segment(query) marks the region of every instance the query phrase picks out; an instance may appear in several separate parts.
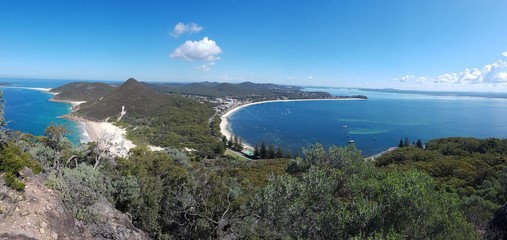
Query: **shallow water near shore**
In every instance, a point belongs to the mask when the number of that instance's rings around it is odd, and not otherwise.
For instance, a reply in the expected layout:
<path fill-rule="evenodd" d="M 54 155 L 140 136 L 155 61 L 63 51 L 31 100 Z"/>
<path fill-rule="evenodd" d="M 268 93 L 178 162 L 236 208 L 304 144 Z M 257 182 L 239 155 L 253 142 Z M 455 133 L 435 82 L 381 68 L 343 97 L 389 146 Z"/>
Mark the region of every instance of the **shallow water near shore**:
<path fill-rule="evenodd" d="M 50 123 L 54 123 L 66 126 L 70 132 L 67 136 L 72 143 L 76 145 L 87 139 L 86 133 L 83 125 L 64 118 L 59 118 L 59 116 L 67 114 L 71 112 L 71 103 L 53 102 L 48 100 L 54 95 L 40 90 L 28 89 L 29 88 L 54 88 L 75 81 L 75 80 L 30 79 L 21 79 L 1 78 L 0 83 L 9 84 L 4 87 L 0 86 L 3 93 L 4 105 L 5 113 L 4 117 L 7 122 L 6 128 L 29 133 L 35 135 L 44 135 L 44 131 Z"/>
<path fill-rule="evenodd" d="M 3 94 L 5 110 L 5 118 L 8 122 L 6 128 L 29 133 L 35 135 L 44 135 L 44 130 L 52 123 L 66 126 L 70 132 L 68 136 L 69 140 L 74 144 L 78 145 L 81 139 L 81 135 L 83 131 L 78 124 L 66 119 L 57 117 L 63 115 L 70 113 L 71 109 L 71 104 L 58 102 L 52 102 L 48 100 L 54 95 L 48 93 L 36 90 L 16 88 L 2 88 Z"/>
<path fill-rule="evenodd" d="M 289 148 L 295 150 L 318 142 L 326 146 L 336 145 L 341 146 L 347 145 L 350 140 L 354 140 L 357 147 L 362 150 L 363 156 L 368 156 L 385 150 L 390 147 L 397 146 L 401 138 L 408 137 L 411 143 L 420 139 L 424 142 L 436 138 L 456 136 L 485 138 L 492 137 L 507 138 L 507 99 L 491 99 L 472 97 L 439 97 L 416 94 L 393 94 L 373 92 L 365 92 L 358 90 L 344 90 L 326 89 L 334 95 L 347 95 L 361 94 L 369 96 L 369 101 L 316 101 L 294 102 L 277 102 L 254 105 L 240 109 L 229 118 L 230 128 L 234 134 L 239 136 L 250 145 L 260 144 L 264 141 L 268 144 L 280 145 L 285 149 Z"/>

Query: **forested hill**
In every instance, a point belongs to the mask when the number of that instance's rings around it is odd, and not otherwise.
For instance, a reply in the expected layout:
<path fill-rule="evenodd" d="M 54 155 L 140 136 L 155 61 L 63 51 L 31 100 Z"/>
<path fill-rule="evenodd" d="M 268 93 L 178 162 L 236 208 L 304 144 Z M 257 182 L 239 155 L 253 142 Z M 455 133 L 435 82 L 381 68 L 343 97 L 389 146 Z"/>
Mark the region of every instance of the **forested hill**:
<path fill-rule="evenodd" d="M 476 229 L 494 234 L 496 228 L 501 228 L 502 224 L 496 226 L 494 222 L 487 223 L 493 218 L 495 211 L 507 202 L 507 139 L 484 139 L 452 137 L 428 141 L 425 149 L 413 146 L 400 148 L 394 151 L 385 154 L 376 160 L 375 165 L 384 169 L 407 171 L 414 169 L 425 172 L 435 179 L 438 188 L 459 196 L 461 208 L 470 223 L 474 224 Z M 502 230 L 506 232 L 507 228 L 504 221 Z M 503 219 L 507 219 L 507 214 L 503 213 Z M 493 237 L 489 239 L 506 239 Z"/>
<path fill-rule="evenodd" d="M 152 90 L 136 80 L 131 78 L 112 91 L 104 95 L 96 101 L 86 103 L 81 105 L 78 114 L 88 119 L 102 121 L 108 118 L 112 120 L 118 118 L 123 106 L 127 112 L 125 115 L 125 119 L 130 119 L 148 115 L 153 116 L 159 115 L 164 105 L 173 105 L 175 101 L 171 97 Z"/>
<path fill-rule="evenodd" d="M 137 143 L 146 143 L 164 147 L 189 147 L 208 152 L 215 147 L 217 140 L 211 136 L 211 130 L 208 124 L 209 119 L 214 113 L 212 107 L 206 103 L 201 103 L 195 100 L 181 96 L 164 94 L 153 90 L 132 78 L 95 101 L 87 102 L 80 105 L 80 109 L 73 114 L 91 120 L 116 122 L 127 127 L 129 137 Z M 122 110 L 124 110 L 124 115 L 120 118 Z"/>
<path fill-rule="evenodd" d="M 54 100 L 79 101 L 95 101 L 99 99 L 108 93 L 114 90 L 113 86 L 104 83 L 96 82 L 72 82 L 56 88 L 51 89 L 50 92 L 58 94 L 53 97 Z"/>
<path fill-rule="evenodd" d="M 287 98 L 290 99 L 308 99 L 312 98 L 319 99 L 333 98 L 333 96 L 326 92 L 303 92 L 301 87 L 270 84 L 258 84 L 250 82 L 246 82 L 235 84 L 229 83 L 207 82 L 201 82 L 199 83 L 182 84 L 166 83 L 152 83 L 148 85 L 156 90 L 166 93 L 193 95 L 205 96 L 213 99 L 218 98 L 231 97 L 237 99 L 249 99 L 254 101 L 258 100 Z"/>

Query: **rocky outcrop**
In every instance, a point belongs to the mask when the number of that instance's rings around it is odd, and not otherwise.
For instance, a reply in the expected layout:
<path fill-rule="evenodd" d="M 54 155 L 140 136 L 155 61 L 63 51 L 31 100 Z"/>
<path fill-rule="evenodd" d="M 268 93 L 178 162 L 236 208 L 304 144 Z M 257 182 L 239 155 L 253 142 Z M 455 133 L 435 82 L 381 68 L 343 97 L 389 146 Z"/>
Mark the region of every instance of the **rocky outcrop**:
<path fill-rule="evenodd" d="M 0 181 L 0 239 L 149 239 L 148 235 L 132 225 L 127 215 L 117 210 L 104 198 L 101 199 L 91 207 L 98 220 L 92 223 L 84 224 L 74 218 L 72 214 L 65 206 L 59 195 L 56 191 L 50 189 L 44 185 L 41 176 L 35 176 L 30 169 L 26 168 L 21 171 L 23 181 L 26 185 L 24 192 L 18 192 L 7 187 Z"/>
<path fill-rule="evenodd" d="M 26 185 L 24 192 L 18 192 L 7 187 L 2 183 L 0 186 L 0 206 L 1 210 L 0 219 L 0 239 L 91 239 L 92 237 L 90 233 L 83 224 L 75 220 L 71 213 L 67 209 L 57 193 L 42 184 L 39 177 L 32 174 L 31 170 L 26 168 L 21 172 L 23 180 Z"/>
<path fill-rule="evenodd" d="M 87 224 L 87 226 L 90 231 L 95 239 L 130 239 L 134 240 L 149 239 L 148 235 L 142 231 L 136 228 L 131 222 L 127 215 L 115 209 L 105 198 L 102 198 L 92 206 L 90 210 L 96 214 L 97 220 L 93 223 Z"/>
<path fill-rule="evenodd" d="M 497 239 L 507 239 L 507 204 L 506 204 L 496 211 L 494 216 L 492 220 L 489 222 L 486 230 L 486 234 L 485 239 L 492 239 L 490 240 Z"/>

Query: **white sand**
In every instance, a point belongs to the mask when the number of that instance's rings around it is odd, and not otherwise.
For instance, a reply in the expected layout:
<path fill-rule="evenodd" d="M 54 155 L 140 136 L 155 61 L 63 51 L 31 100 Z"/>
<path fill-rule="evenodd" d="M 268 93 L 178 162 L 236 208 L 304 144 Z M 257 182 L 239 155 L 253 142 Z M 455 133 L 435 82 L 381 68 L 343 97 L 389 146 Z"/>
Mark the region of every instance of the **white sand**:
<path fill-rule="evenodd" d="M 126 130 L 116 126 L 111 123 L 107 122 L 99 122 L 91 121 L 80 119 L 79 123 L 80 122 L 85 125 L 85 129 L 91 141 L 100 142 L 107 141 L 111 145 L 109 150 L 113 154 L 119 156 L 126 157 L 130 149 L 135 147 L 136 145 L 129 140 L 125 138 Z"/>
<path fill-rule="evenodd" d="M 283 100 L 273 100 L 256 102 L 240 105 L 231 109 L 221 116 L 221 121 L 220 128 L 221 134 L 225 136 L 230 141 L 233 136 L 233 135 L 229 128 L 229 117 L 233 115 L 234 113 L 243 108 L 246 107 L 253 105 L 268 103 L 275 102 L 286 102 L 309 101 L 328 101 L 326 100 L 333 101 L 360 100 L 364 100 L 366 99 L 354 98 L 343 98 L 341 99 L 305 99 Z M 243 145 L 247 148 L 254 149 L 254 147 L 249 144 L 243 141 Z"/>

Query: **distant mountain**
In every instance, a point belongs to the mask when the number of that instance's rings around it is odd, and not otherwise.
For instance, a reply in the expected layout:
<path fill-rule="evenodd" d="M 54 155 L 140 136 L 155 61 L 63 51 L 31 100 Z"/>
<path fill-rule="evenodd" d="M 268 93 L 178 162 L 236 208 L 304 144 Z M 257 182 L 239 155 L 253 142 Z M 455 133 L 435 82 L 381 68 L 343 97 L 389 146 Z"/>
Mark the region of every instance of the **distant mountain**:
<path fill-rule="evenodd" d="M 204 96 L 212 98 L 221 98 L 230 97 L 238 99 L 249 99 L 254 101 L 259 100 L 288 98 L 291 99 L 326 98 L 332 98 L 332 95 L 326 92 L 310 92 L 302 91 L 302 87 L 271 84 L 260 84 L 249 82 L 245 82 L 236 84 L 230 83 L 206 82 L 202 82 L 198 83 L 180 84 L 166 83 L 153 83 L 148 85 L 158 91 L 168 93 L 194 95 Z"/>
<path fill-rule="evenodd" d="M 53 97 L 54 100 L 81 101 L 95 101 L 99 99 L 103 96 L 115 89 L 115 87 L 104 83 L 96 82 L 72 82 L 56 88 L 51 89 L 50 92 L 58 94 Z"/>

